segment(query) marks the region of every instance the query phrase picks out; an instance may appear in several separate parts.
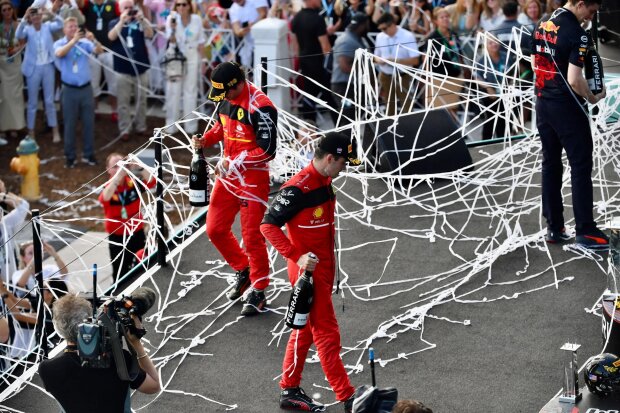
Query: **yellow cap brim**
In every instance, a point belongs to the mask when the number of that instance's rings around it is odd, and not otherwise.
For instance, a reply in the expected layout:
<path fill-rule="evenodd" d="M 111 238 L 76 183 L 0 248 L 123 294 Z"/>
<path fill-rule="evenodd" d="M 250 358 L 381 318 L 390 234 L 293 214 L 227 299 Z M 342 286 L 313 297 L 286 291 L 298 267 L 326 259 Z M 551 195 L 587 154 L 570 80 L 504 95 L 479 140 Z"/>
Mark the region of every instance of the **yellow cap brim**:
<path fill-rule="evenodd" d="M 208 96 L 208 99 L 215 102 L 219 102 L 225 98 L 226 93 L 227 92 L 220 89 L 218 89 L 212 88 Z"/>
<path fill-rule="evenodd" d="M 350 165 L 356 166 L 361 164 L 361 161 L 359 159 L 351 157 L 348 157 L 347 160 Z"/>

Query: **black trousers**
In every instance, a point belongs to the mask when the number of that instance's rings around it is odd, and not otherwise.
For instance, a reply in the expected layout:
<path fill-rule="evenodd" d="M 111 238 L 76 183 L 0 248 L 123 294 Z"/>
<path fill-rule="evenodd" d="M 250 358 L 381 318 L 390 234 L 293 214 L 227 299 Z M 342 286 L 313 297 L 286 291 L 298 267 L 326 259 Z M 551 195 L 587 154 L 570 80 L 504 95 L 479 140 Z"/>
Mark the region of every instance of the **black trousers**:
<path fill-rule="evenodd" d="M 321 60 L 310 62 L 304 62 L 300 63 L 300 70 L 301 74 L 310 79 L 303 79 L 303 90 L 309 94 L 325 101 L 328 106 L 337 110 L 339 109 L 334 102 L 332 93 L 330 91 L 330 74 L 323 66 L 322 57 Z M 313 101 L 303 96 L 301 102 L 301 117 L 307 120 L 316 121 L 317 111 L 321 111 L 325 114 L 330 115 L 335 125 L 338 117 L 338 113 L 326 108 L 319 106 Z M 324 89 L 317 85 L 312 80 L 322 85 Z"/>
<path fill-rule="evenodd" d="M 483 109 L 483 116 L 485 121 L 483 125 L 482 134 L 482 139 L 485 140 L 491 139 L 494 137 L 498 138 L 500 137 L 504 137 L 505 133 L 505 112 L 504 105 L 500 98 L 493 99 L 487 96 L 482 99 Z M 492 112 L 484 108 L 493 108 Z"/>
<path fill-rule="evenodd" d="M 146 243 L 146 237 L 143 229 L 139 229 L 132 234 L 125 242 L 125 245 L 123 245 L 124 240 L 122 235 L 109 234 L 109 245 L 110 257 L 112 261 L 113 271 L 113 279 L 115 283 L 118 278 L 124 276 L 134 265 L 135 255 L 139 250 L 144 248 Z"/>
<path fill-rule="evenodd" d="M 538 98 L 536 104 L 537 126 L 540 136 L 542 148 L 542 209 L 549 228 L 559 230 L 564 226 L 563 205 L 561 192 L 563 168 L 562 159 L 562 150 L 565 149 L 571 169 L 571 181 L 573 210 L 575 219 L 577 235 L 584 234 L 596 227 L 593 218 L 593 189 L 591 176 L 593 164 L 592 160 L 593 144 L 587 109 L 583 107 L 573 100 L 554 101 Z"/>

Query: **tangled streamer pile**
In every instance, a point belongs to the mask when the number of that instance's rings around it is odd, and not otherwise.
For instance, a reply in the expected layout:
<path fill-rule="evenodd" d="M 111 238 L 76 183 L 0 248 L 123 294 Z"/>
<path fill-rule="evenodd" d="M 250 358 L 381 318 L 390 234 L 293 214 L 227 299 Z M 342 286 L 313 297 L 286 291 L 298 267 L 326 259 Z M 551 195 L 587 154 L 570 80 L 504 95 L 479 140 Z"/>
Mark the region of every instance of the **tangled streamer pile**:
<path fill-rule="evenodd" d="M 325 107 L 323 101 L 287 80 L 297 74 L 283 65 L 270 75 L 276 80 L 269 88 L 287 87 L 340 116 L 335 130 L 349 130 L 356 139 L 362 166 L 351 168 L 334 182 L 339 202 L 336 216 L 341 294 L 370 307 L 397 297 L 400 303 L 390 317 L 373 325 L 371 334 L 343 344 L 342 356 L 351 375 L 362 371 L 364 351 L 375 341 L 390 344 L 377 363 L 383 366 L 438 346 L 424 338 L 425 319 L 432 318 L 468 326 L 471 320 L 440 318 L 432 311 L 445 303 L 467 304 L 509 300 L 547 288 L 558 288 L 574 279 L 566 265 L 575 260 L 594 260 L 603 275 L 608 272 L 605 257 L 570 244 L 564 247 L 571 257 L 563 261 L 554 260 L 543 238 L 546 229 L 540 218 L 540 144 L 528 113 L 533 113 L 533 83 L 520 79 L 517 62 L 529 59 L 513 49 L 508 55 L 506 67 L 499 90 L 497 106 L 484 106 L 488 84 L 477 76 L 468 81 L 433 74 L 428 65 L 441 59 L 441 47 L 429 46 L 424 66 L 414 69 L 385 61 L 395 67 L 394 88 L 402 84 L 404 78 L 411 78 L 409 95 L 417 98 L 388 117 L 378 92 L 374 55 L 358 49 L 349 85 L 353 93 L 345 101 L 353 110 Z M 234 304 L 225 300 L 226 289 L 195 313 L 180 313 L 177 304 L 188 297 L 194 289 L 211 288 L 218 284 L 204 282 L 211 278 L 226 279 L 232 284 L 232 270 L 220 261 L 207 261 L 204 267 L 182 272 L 185 245 L 205 232 L 201 231 L 178 245 L 169 256 L 173 275 L 162 282 L 155 277 L 158 265 L 144 272 L 138 283 L 155 287 L 160 299 L 147 320 L 152 329 L 149 352 L 158 369 L 173 363 L 162 375 L 162 391 L 155 399 L 170 393 L 196 397 L 232 410 L 238 407 L 234 400 L 214 400 L 208 393 L 198 394 L 173 388 L 170 383 L 188 356 L 210 356 L 198 348 L 215 335 L 224 334 L 239 320 L 220 322 Z M 507 138 L 493 147 L 472 148 L 473 167 L 430 175 L 405 174 L 408 165 L 420 160 L 412 155 L 393 171 L 381 172 L 374 157 L 380 121 L 397 122 L 404 114 L 415 113 L 423 116 L 442 107 L 456 114 L 461 124 L 454 134 L 463 138 L 477 132 L 485 121 L 505 120 L 505 136 L 524 135 L 519 141 Z M 608 122 L 617 118 L 620 99 L 620 79 L 607 81 L 607 99 L 598 103 L 592 121 L 594 152 L 595 221 L 603 223 L 619 213 L 620 195 L 619 122 Z M 174 234 L 174 219 L 190 224 L 196 211 L 188 206 L 188 166 L 174 163 L 177 154 L 188 151 L 190 138 L 183 131 L 184 123 L 193 120 L 188 117 L 175 123 L 182 134 L 165 135 L 166 126 L 157 131 L 149 146 L 163 138 L 164 198 L 167 228 Z M 279 110 L 278 153 L 270 165 L 273 182 L 282 182 L 307 164 L 314 140 L 321 131 L 286 111 Z M 394 271 L 401 241 L 413 237 L 445 255 L 446 266 L 441 272 L 429 273 L 422 268 Z M 91 202 L 102 186 L 69 203 L 59 204 L 42 213 L 38 223 L 58 240 L 67 240 L 65 224 L 80 218 L 55 218 L 72 208 Z M 12 383 L 2 395 L 4 399 L 28 386 L 37 387 L 43 395 L 47 393 L 31 381 L 38 362 L 27 359 L 17 361 L 6 358 L 8 366 L 3 373 L 4 381 Z M 266 294 L 271 303 L 291 290 L 285 268 L 271 248 L 272 280 Z M 147 252 L 155 252 L 157 244 L 155 195 L 141 187 L 144 222 L 148 225 Z M 377 274 L 371 283 L 358 284 L 346 264 L 354 260 L 366 260 Z M 493 270 L 504 256 L 518 253 L 522 258 L 522 267 L 504 271 L 501 277 Z M 280 317 L 271 330 L 273 346 L 289 333 Z M 130 175 L 134 173 L 127 165 L 137 163 L 155 175 L 157 171 L 132 153 L 124 165 Z M 437 136 L 430 155 L 449 148 L 450 137 Z M 358 227 L 369 236 L 357 240 L 347 236 L 346 228 Z M 73 272 L 90 272 L 90 268 L 76 253 Z M 564 204 L 570 206 L 570 174 L 564 173 Z M 200 332 L 189 334 L 186 327 L 199 317 L 205 321 Z M 473 73 L 494 70 L 469 63 L 462 66 Z M 409 226 L 395 225 L 392 216 L 408 217 Z M 480 34 L 475 40 L 475 50 L 480 50 L 488 35 Z M 544 257 L 544 267 L 530 265 L 530 257 Z M 382 139 L 402 139 L 390 127 Z M 284 307 L 270 306 L 268 310 L 284 315 Z M 318 362 L 318 355 L 312 352 L 308 362 Z M 88 284 L 77 284 L 75 289 L 88 290 Z M 478 51 L 470 62 L 486 55 Z M 196 111 L 194 118 L 210 119 Z M 398 338 L 412 336 L 404 345 Z M 456 95 L 459 99 L 444 99 L 446 95 Z M 135 407 L 138 411 L 154 401 Z M 182 347 L 167 344 L 181 341 Z M 103 262 L 98 266 L 104 269 L 110 265 Z M 420 148 L 416 135 L 413 146 Z M 595 302 L 590 311 L 598 313 Z M 566 221 L 570 232 L 572 221 Z"/>

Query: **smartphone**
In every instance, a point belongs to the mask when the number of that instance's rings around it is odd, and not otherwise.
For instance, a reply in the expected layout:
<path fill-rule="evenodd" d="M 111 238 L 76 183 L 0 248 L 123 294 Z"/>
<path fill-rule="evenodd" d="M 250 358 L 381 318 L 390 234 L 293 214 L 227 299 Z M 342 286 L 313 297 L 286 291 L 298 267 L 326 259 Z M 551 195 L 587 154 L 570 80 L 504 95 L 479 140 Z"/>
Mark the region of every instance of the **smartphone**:
<path fill-rule="evenodd" d="M 171 24 L 176 24 L 176 17 L 172 17 L 171 20 Z"/>
<path fill-rule="evenodd" d="M 79 27 L 79 31 L 83 34 L 87 33 L 86 32 L 86 29 L 84 25 L 80 25 Z"/>
<path fill-rule="evenodd" d="M 30 10 L 30 14 L 32 15 L 36 15 L 38 13 L 38 9 L 36 8 L 31 8 Z"/>
<path fill-rule="evenodd" d="M 133 9 L 128 12 L 128 15 L 131 16 L 135 16 L 137 14 L 138 10 L 135 6 Z"/>
<path fill-rule="evenodd" d="M 243 28 L 245 28 L 249 26 L 249 22 L 247 21 L 245 22 L 243 22 L 241 26 Z"/>

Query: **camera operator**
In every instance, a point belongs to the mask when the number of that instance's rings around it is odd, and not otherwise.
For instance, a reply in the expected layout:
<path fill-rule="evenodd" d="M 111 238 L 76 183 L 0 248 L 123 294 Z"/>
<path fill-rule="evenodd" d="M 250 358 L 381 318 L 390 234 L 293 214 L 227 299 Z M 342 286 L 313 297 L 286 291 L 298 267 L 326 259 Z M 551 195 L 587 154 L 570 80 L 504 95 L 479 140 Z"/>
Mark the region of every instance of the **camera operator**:
<path fill-rule="evenodd" d="M 131 382 L 120 380 L 113 360 L 108 368 L 98 368 L 82 367 L 77 350 L 78 325 L 92 315 L 92 308 L 90 302 L 83 298 L 72 295 L 66 295 L 57 301 L 53 307 L 53 321 L 55 329 L 67 342 L 67 346 L 63 353 L 52 359 L 43 361 L 39 367 L 39 374 L 44 384 L 45 389 L 53 395 L 66 413 L 89 411 L 93 413 L 126 412 L 129 405 L 129 387 L 147 394 L 157 393 L 160 389 L 158 372 L 145 350 L 139 338 L 129 333 L 127 335 L 127 340 L 137 354 L 137 359 L 140 367 L 138 373 Z M 132 364 L 129 351 L 123 350 L 127 366 Z M 131 315 L 137 327 L 141 329 L 141 324 L 137 316 Z"/>

